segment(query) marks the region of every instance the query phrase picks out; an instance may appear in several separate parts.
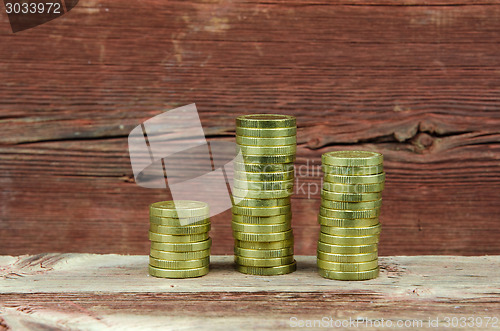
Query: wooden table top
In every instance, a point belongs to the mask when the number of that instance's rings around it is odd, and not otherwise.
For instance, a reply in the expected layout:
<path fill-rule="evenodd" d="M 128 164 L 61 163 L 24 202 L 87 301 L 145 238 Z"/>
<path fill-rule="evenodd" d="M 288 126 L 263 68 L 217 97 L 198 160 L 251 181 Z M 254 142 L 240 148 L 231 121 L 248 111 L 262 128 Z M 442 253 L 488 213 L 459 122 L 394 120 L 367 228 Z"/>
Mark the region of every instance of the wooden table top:
<path fill-rule="evenodd" d="M 294 328 L 304 323 L 327 323 L 312 325 L 319 328 L 334 326 L 338 323 L 356 323 L 366 329 L 395 329 L 387 324 L 414 323 L 413 329 L 433 328 L 429 323 L 438 323 L 441 328 L 461 318 L 475 317 L 474 323 L 483 322 L 483 329 L 493 329 L 500 316 L 500 273 L 500 256 L 465 257 L 453 256 L 414 256 L 380 257 L 381 275 L 376 279 L 365 281 L 335 281 L 322 278 L 316 272 L 316 258 L 312 256 L 297 256 L 298 270 L 292 274 L 270 277 L 244 275 L 235 271 L 231 256 L 212 256 L 211 272 L 204 277 L 189 279 L 162 279 L 149 276 L 147 272 L 147 256 L 136 256 L 81 254 L 41 254 L 30 256 L 0 256 L 0 330 L 35 329 L 82 330 L 125 329 L 209 329 L 213 330 Z"/>

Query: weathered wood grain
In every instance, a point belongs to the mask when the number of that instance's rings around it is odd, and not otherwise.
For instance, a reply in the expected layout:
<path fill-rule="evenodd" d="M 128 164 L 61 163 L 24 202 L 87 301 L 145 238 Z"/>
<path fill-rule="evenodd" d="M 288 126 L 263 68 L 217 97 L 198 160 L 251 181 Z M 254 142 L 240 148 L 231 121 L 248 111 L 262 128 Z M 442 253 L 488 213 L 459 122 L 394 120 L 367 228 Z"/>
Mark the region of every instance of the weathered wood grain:
<path fill-rule="evenodd" d="M 496 1 L 390 1 L 252 1 L 143 1 L 130 5 L 114 0 L 98 2 L 82 1 L 69 14 L 37 28 L 11 35 L 6 15 L 0 15 L 0 238 L 0 252 L 7 254 L 33 253 L 51 251 L 147 254 L 147 205 L 168 198 L 168 192 L 143 189 L 134 184 L 125 138 L 133 127 L 167 109 L 196 101 L 206 134 L 213 140 L 233 140 L 235 116 L 243 113 L 272 112 L 294 114 L 299 120 L 297 171 L 302 170 L 293 202 L 294 225 L 297 254 L 313 254 L 316 247 L 319 175 L 315 170 L 324 151 L 343 149 L 366 149 L 384 152 L 387 178 L 382 215 L 381 254 L 454 254 L 463 255 L 496 254 L 500 253 L 500 147 L 500 4 Z M 214 254 L 229 254 L 233 251 L 228 212 L 213 219 Z"/>
<path fill-rule="evenodd" d="M 0 326 L 16 329 L 30 328 L 68 330 L 97 330 L 117 328 L 133 328 L 150 329 L 161 327 L 191 329 L 260 329 L 291 328 L 290 318 L 313 320 L 327 317 L 335 320 L 366 319 L 370 321 L 385 319 L 395 323 L 399 320 L 424 321 L 421 327 L 414 325 L 412 329 L 429 329 L 428 320 L 437 318 L 442 328 L 446 317 L 497 317 L 500 304 L 499 277 L 500 257 L 467 257 L 445 256 L 381 257 L 382 272 L 378 279 L 360 282 L 348 282 L 325 280 L 316 273 L 315 257 L 297 256 L 299 270 L 292 274 L 276 277 L 260 277 L 244 275 L 233 270 L 232 257 L 212 256 L 211 271 L 207 276 L 195 279 L 174 280 L 153 278 L 147 275 L 147 256 L 133 256 L 74 254 L 41 254 L 36 256 L 0 257 L 0 318 L 4 321 Z M 370 329 L 386 329 L 386 327 L 366 327 Z"/>

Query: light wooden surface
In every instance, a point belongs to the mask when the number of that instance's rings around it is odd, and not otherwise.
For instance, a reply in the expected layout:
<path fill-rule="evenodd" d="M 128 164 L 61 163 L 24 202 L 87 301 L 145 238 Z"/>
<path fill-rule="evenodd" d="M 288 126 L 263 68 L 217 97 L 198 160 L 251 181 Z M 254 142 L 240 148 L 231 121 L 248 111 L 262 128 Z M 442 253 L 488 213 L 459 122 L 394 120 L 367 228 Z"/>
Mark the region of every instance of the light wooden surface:
<path fill-rule="evenodd" d="M 297 256 L 298 272 L 273 278 L 244 275 L 233 270 L 232 256 L 212 256 L 211 273 L 204 277 L 193 279 L 170 280 L 151 277 L 147 274 L 147 256 L 96 255 L 86 254 L 41 254 L 36 256 L 0 257 L 0 330 L 12 329 L 89 330 L 118 329 L 209 329 L 213 330 L 244 329 L 271 329 L 292 327 L 290 318 L 295 317 L 300 320 L 311 320 L 326 317 L 336 320 L 360 319 L 365 318 L 372 321 L 389 320 L 424 321 L 422 328 L 428 328 L 428 320 L 438 318 L 442 327 L 447 317 L 500 317 L 500 256 L 468 257 L 446 256 L 380 257 L 382 272 L 378 279 L 360 282 L 333 281 L 321 278 L 316 272 L 314 256 Z"/>

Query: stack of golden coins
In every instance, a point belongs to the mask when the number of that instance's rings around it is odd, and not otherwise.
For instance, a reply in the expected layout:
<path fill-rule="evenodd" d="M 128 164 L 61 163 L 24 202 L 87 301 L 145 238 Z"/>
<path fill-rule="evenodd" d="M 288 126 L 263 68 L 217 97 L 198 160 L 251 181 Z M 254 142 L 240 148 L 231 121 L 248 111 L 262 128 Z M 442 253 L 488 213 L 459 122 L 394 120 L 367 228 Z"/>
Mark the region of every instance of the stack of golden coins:
<path fill-rule="evenodd" d="M 293 233 L 291 227 L 291 212 L 290 197 L 293 191 L 294 179 L 294 165 L 296 150 L 296 118 L 291 116 L 270 114 L 243 115 L 236 119 L 236 140 L 243 157 L 243 163 L 234 162 L 234 178 L 232 220 L 233 235 L 235 239 L 235 260 L 238 271 L 248 274 L 267 276 L 286 274 L 296 270 L 296 263 L 293 256 Z"/>
<path fill-rule="evenodd" d="M 320 211 L 318 218 L 321 228 L 317 253 L 319 274 L 326 278 L 340 280 L 365 280 L 375 278 L 379 275 L 378 258 L 378 245 L 381 228 L 379 221 L 381 202 L 381 193 L 384 187 L 385 177 L 383 170 L 383 158 L 382 154 L 364 151 L 340 151 L 322 154 L 322 166 L 324 177 Z"/>
<path fill-rule="evenodd" d="M 199 277 L 207 274 L 209 270 L 211 240 L 208 234 L 210 229 L 209 206 L 204 202 L 184 200 L 155 202 L 150 207 L 150 221 L 149 238 L 151 242 L 149 261 L 149 272 L 151 276 L 166 278 L 186 278 Z"/>

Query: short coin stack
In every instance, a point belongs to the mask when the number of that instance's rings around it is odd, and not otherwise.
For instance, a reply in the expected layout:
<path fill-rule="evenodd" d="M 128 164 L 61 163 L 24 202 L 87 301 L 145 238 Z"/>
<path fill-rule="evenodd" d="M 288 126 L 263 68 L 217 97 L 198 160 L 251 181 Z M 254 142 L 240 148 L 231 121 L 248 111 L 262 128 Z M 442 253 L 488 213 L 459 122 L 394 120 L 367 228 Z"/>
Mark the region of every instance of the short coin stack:
<path fill-rule="evenodd" d="M 235 163 L 232 217 L 232 227 L 235 240 L 235 260 L 238 271 L 248 274 L 267 276 L 286 274 L 296 270 L 296 263 L 293 256 L 293 233 L 291 227 L 291 212 L 290 197 L 293 191 L 294 179 L 294 165 L 296 150 L 296 118 L 291 116 L 268 114 L 256 114 L 252 115 L 241 116 L 236 119 L 236 139 L 243 157 L 243 163 Z"/>
<path fill-rule="evenodd" d="M 321 201 L 320 213 L 318 220 L 321 226 L 321 230 L 318 244 L 317 259 L 319 274 L 326 278 L 340 280 L 365 280 L 375 278 L 379 275 L 378 258 L 378 244 L 381 227 L 378 219 L 381 205 L 381 193 L 384 187 L 385 177 L 383 170 L 383 155 L 378 153 L 361 151 L 341 151 L 322 154 L 322 167 L 324 174 L 324 180 Z"/>
<path fill-rule="evenodd" d="M 208 234 L 210 229 L 209 206 L 204 202 L 184 200 L 154 202 L 150 207 L 150 221 L 149 238 L 151 242 L 151 247 L 149 261 L 149 272 L 151 276 L 166 278 L 186 278 L 199 277 L 205 275 L 209 272 L 209 268 L 211 241 Z"/>

